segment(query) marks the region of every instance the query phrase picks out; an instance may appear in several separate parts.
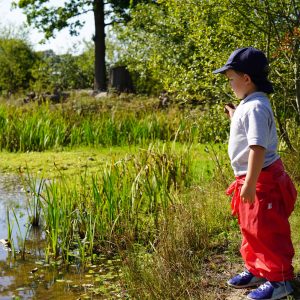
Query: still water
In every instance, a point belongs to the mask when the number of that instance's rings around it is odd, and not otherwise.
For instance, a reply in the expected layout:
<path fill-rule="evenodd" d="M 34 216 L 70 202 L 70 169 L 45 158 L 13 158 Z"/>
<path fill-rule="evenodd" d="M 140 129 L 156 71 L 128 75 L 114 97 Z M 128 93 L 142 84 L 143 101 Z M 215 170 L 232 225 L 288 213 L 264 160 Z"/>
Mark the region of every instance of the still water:
<path fill-rule="evenodd" d="M 116 259 L 112 260 L 103 257 L 97 265 L 90 265 L 83 270 L 79 265 L 71 265 L 66 268 L 58 261 L 53 264 L 48 264 L 45 260 L 44 249 L 45 245 L 43 232 L 38 229 L 27 226 L 28 216 L 26 206 L 27 200 L 26 191 L 17 176 L 1 174 L 0 177 L 0 292 L 0 300 L 23 299 L 60 299 L 64 300 L 83 299 L 128 299 L 125 292 L 120 285 L 120 260 Z M 17 254 L 14 256 L 10 246 L 5 241 L 8 237 L 8 232 L 7 215 L 9 215 L 10 220 L 13 243 Z M 20 249 L 24 249 L 25 257 L 21 257 Z"/>

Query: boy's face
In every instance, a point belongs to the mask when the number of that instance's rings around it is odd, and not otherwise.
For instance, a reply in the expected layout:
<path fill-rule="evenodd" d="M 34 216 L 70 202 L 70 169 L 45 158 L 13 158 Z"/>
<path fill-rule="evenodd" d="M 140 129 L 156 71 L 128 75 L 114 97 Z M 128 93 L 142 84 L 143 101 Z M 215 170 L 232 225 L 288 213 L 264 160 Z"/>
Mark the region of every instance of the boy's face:
<path fill-rule="evenodd" d="M 226 77 L 230 80 L 229 81 L 230 85 L 234 93 L 238 99 L 244 99 L 246 96 L 255 91 L 255 86 L 251 80 L 251 79 L 248 74 L 239 73 L 233 70 L 234 69 L 230 69 L 225 72 Z"/>

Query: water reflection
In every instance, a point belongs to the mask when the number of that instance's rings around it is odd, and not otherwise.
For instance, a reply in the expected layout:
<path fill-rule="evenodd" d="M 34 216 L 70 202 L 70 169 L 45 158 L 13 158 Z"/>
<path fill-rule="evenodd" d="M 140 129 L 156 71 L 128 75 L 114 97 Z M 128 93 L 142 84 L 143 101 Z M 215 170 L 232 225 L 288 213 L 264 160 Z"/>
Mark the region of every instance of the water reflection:
<path fill-rule="evenodd" d="M 16 251 L 17 255 L 15 255 L 0 243 L 0 300 L 13 299 L 58 299 L 62 300 L 85 299 L 113 299 L 128 298 L 122 290 L 119 281 L 121 275 L 120 268 L 120 260 L 108 260 L 104 257 L 100 258 L 99 264 L 90 266 L 83 272 L 78 265 L 71 265 L 66 269 L 61 265 L 56 263 L 52 264 L 45 261 L 45 234 L 38 228 L 28 226 L 27 206 L 27 193 L 24 189 L 22 184 L 17 176 L 7 175 L 0 174 L 0 239 L 8 239 L 7 212 L 9 213 L 10 222 L 12 225 L 12 237 L 15 250 L 22 250 L 25 242 L 25 247 L 24 257 Z"/>
<path fill-rule="evenodd" d="M 12 229 L 12 239 L 16 242 L 25 235 L 25 234 L 28 229 L 26 226 L 27 219 L 26 212 L 26 195 L 18 177 L 17 176 L 7 175 L 0 174 L 0 239 L 7 239 L 8 237 L 7 214 L 8 212 L 11 219 Z M 0 245 L 0 261 L 6 260 L 7 255 L 7 251 L 2 243 Z M 15 221 L 14 213 L 17 218 Z M 20 226 L 18 228 L 17 222 Z"/>
<path fill-rule="evenodd" d="M 63 291 L 59 288 L 48 292 L 62 275 L 59 268 L 47 266 L 37 266 L 37 262 L 41 261 L 44 257 L 44 233 L 38 228 L 28 226 L 28 218 L 26 206 L 27 201 L 26 192 L 18 176 L 0 174 L 0 239 L 4 240 L 8 238 L 8 233 L 7 214 L 9 214 L 10 222 L 12 229 L 12 234 L 13 244 L 17 253 L 16 258 L 13 254 L 3 243 L 0 243 L 0 300 L 18 298 L 23 299 L 76 299 L 74 293 Z M 24 246 L 25 249 L 24 258 L 20 253 Z"/>

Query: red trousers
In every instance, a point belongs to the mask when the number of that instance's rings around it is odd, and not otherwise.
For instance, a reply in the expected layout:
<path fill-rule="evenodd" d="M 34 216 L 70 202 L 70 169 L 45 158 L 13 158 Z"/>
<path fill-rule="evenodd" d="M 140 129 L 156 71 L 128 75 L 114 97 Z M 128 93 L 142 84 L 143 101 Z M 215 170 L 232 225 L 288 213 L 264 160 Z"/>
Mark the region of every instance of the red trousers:
<path fill-rule="evenodd" d="M 240 190 L 244 182 L 245 176 L 236 177 L 236 181 L 231 184 L 227 190 L 227 195 L 233 194 L 231 203 L 232 213 L 237 215 L 242 235 L 242 242 L 240 251 L 246 267 L 251 273 L 258 277 L 263 277 L 270 281 L 283 281 L 290 280 L 294 278 L 292 263 L 294 251 L 291 239 L 290 225 L 288 219 L 293 210 L 297 195 L 296 190 L 290 178 L 285 171 L 281 160 L 279 159 L 270 166 L 262 170 L 259 176 L 256 188 L 256 195 L 255 202 L 252 204 L 242 202 L 240 198 Z"/>

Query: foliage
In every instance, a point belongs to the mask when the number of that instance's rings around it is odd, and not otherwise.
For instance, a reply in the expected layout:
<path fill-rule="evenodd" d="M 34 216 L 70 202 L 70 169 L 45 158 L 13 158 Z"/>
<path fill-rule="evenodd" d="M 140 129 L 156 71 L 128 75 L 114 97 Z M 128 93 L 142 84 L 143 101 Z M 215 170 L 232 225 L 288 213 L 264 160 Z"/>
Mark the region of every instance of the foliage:
<path fill-rule="evenodd" d="M 95 61 L 94 52 L 94 47 L 91 43 L 85 42 L 85 49 L 82 54 L 78 55 L 75 59 L 76 67 L 78 68 L 81 75 L 82 81 L 81 79 L 80 84 L 81 88 L 92 88 L 93 84 L 94 76 L 94 59 Z M 76 85 L 74 85 L 73 88 L 80 88 Z"/>
<path fill-rule="evenodd" d="M 184 2 L 173 0 L 161 0 L 158 5 L 138 5 L 132 14 L 132 19 L 127 27 L 115 27 L 119 37 L 127 48 L 127 52 L 123 52 L 123 59 L 129 63 L 132 71 L 137 71 L 140 75 L 160 84 L 160 88 L 177 94 L 187 99 L 194 97 L 200 100 L 204 98 L 208 101 L 213 99 L 228 98 L 228 90 L 222 86 L 223 80 L 213 76 L 212 71 L 226 61 L 233 49 L 250 45 L 264 50 L 271 60 L 272 67 L 277 67 L 278 60 L 274 61 L 274 51 L 278 52 L 278 45 L 283 43 L 276 36 L 276 30 L 284 36 L 286 30 L 283 25 L 278 25 L 278 28 L 274 29 L 268 27 L 270 17 L 262 7 L 266 1 L 225 1 L 221 2 L 212 0 L 210 1 L 190 0 Z M 288 4 L 278 6 L 276 13 L 280 16 L 271 16 L 276 20 L 290 14 Z M 274 22 L 277 24 L 290 24 L 286 22 Z M 289 17 L 293 20 L 295 12 Z M 286 53 L 281 51 L 282 56 L 286 56 Z M 291 64 L 288 69 L 293 70 Z M 287 14 L 282 13 L 283 9 Z M 274 1 L 272 6 L 276 6 Z"/>
<path fill-rule="evenodd" d="M 181 1 L 171 0 L 169 1 L 160 1 L 158 6 L 151 4 L 138 6 L 132 14 L 132 20 L 126 28 L 120 30 L 120 36 L 125 42 L 128 47 L 125 59 L 128 63 L 132 71 L 136 71 L 143 77 L 160 84 L 160 88 L 170 92 L 174 92 L 185 98 L 207 99 L 212 98 L 214 87 L 211 82 L 212 78 L 211 72 L 213 67 L 225 57 L 225 50 L 230 51 L 237 38 L 229 34 L 230 27 L 226 27 L 220 30 L 224 13 L 227 9 L 226 2 L 216 5 L 215 1 L 188 0 L 183 3 Z M 219 53 L 221 48 L 223 53 Z"/>
<path fill-rule="evenodd" d="M 15 93 L 21 90 L 25 91 L 30 89 L 38 93 L 42 93 L 46 91 L 51 92 L 56 89 L 66 90 L 92 88 L 93 84 L 93 56 L 92 52 L 89 48 L 82 54 L 75 56 L 71 54 L 57 55 L 51 50 L 35 53 L 31 50 L 22 44 L 24 42 L 13 40 L 6 40 L 0 42 L 1 51 L 0 52 L 1 77 L 0 82 L 0 89 L 4 91 L 9 91 Z"/>
<path fill-rule="evenodd" d="M 83 54 L 76 56 L 68 53 L 63 55 L 57 55 L 52 51 L 46 51 L 37 53 L 39 58 L 32 69 L 33 79 L 31 82 L 31 89 L 40 93 L 46 91 L 51 91 L 58 88 L 64 90 L 91 88 L 93 84 L 93 66 L 89 57 L 90 51 L 86 50 Z"/>
<path fill-rule="evenodd" d="M 45 37 L 49 38 L 54 36 L 56 31 L 58 31 L 64 28 L 69 28 L 70 34 L 73 35 L 77 35 L 79 30 L 81 29 L 84 24 L 77 17 L 88 12 L 93 11 L 96 2 L 91 0 L 85 1 L 75 0 L 67 1 L 61 5 L 52 6 L 49 0 L 44 1 L 34 0 L 19 0 L 14 3 L 15 8 L 17 6 L 24 10 L 25 14 L 26 14 L 30 25 L 34 25 L 40 29 L 45 33 Z M 106 9 L 106 13 L 109 17 L 118 22 L 120 17 L 129 20 L 128 9 L 135 6 L 138 2 L 147 2 L 147 0 L 140 1 L 136 0 L 132 1 L 128 0 L 109 0 L 104 3 L 105 5 L 109 5 L 109 9 Z"/>
<path fill-rule="evenodd" d="M 220 76 L 213 76 L 212 71 L 224 63 L 232 51 L 237 47 L 252 46 L 262 49 L 267 55 L 271 63 L 271 79 L 274 83 L 276 94 L 271 98 L 279 127 L 280 133 L 288 147 L 293 148 L 285 124 L 285 119 L 294 119 L 299 122 L 300 95 L 299 66 L 299 13 L 300 9 L 298 1 L 267 1 L 251 0 L 247 1 L 237 0 L 216 1 L 188 0 L 183 2 L 176 0 L 160 0 L 158 5 L 149 4 L 138 5 L 132 13 L 132 19 L 126 27 L 115 27 L 119 39 L 123 42 L 127 50 L 123 52 L 122 60 L 128 64 L 132 72 L 139 74 L 138 88 L 141 84 L 141 90 L 149 90 L 148 83 L 152 87 L 152 91 L 165 90 L 173 94 L 177 98 L 187 100 L 191 99 L 202 102 L 227 102 L 229 97 L 229 89 L 224 86 L 224 79 Z"/>
<path fill-rule="evenodd" d="M 37 53 L 38 59 L 32 68 L 32 76 L 33 76 L 30 87 L 35 91 L 39 93 L 46 91 L 53 90 L 57 77 L 56 65 L 58 61 L 58 58 L 52 50 Z"/>
<path fill-rule="evenodd" d="M 0 38 L 0 91 L 5 91 L 8 93 L 12 93 L 16 92 L 20 89 L 24 89 L 28 88 L 32 75 L 31 71 L 34 64 L 36 60 L 36 56 L 31 48 L 25 40 L 12 38 Z"/>

